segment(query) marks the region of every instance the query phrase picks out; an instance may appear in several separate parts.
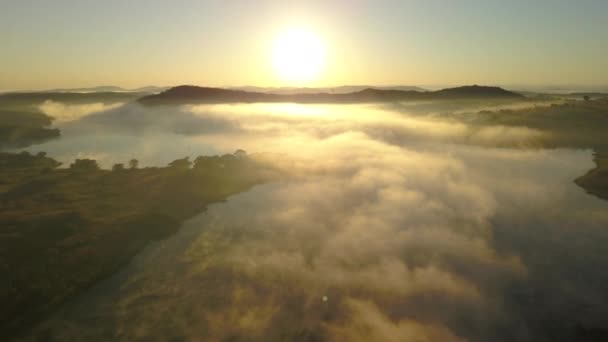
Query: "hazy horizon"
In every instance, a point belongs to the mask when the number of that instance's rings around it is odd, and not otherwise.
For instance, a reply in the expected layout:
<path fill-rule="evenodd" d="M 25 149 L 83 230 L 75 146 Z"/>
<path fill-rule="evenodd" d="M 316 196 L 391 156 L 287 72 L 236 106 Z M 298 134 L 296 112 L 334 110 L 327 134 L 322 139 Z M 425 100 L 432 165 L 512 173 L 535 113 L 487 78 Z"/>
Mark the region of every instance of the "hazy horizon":
<path fill-rule="evenodd" d="M 514 91 L 526 91 L 542 93 L 555 94 L 575 92 L 593 92 L 608 93 L 608 85 L 590 85 L 560 84 L 539 85 L 479 84 L 380 84 L 342 84 L 322 86 L 301 86 L 295 85 L 273 86 L 259 86 L 254 84 L 232 85 L 221 85 L 211 86 L 204 84 L 183 83 L 170 85 L 156 84 L 146 84 L 130 87 L 113 84 L 99 84 L 87 86 L 65 87 L 43 88 L 5 89 L 0 89 L 0 93 L 27 92 L 40 92 L 57 90 L 66 91 L 74 89 L 88 89 L 112 87 L 120 88 L 126 91 L 138 90 L 148 88 L 170 88 L 185 85 L 203 87 L 213 87 L 231 89 L 249 88 L 272 89 L 296 89 L 300 88 L 305 89 L 321 89 L 345 87 L 364 87 L 391 88 L 406 87 L 419 88 L 431 91 L 455 87 L 474 85 L 497 87 Z"/>
<path fill-rule="evenodd" d="M 568 1 L 510 1 L 417 2 L 413 1 L 306 1 L 284 4 L 273 1 L 128 1 L 26 1 L 4 1 L 0 5 L 0 40 L 3 44 L 0 68 L 0 90 L 11 90 L 89 87 L 104 84 L 133 88 L 149 85 L 195 84 L 213 86 L 296 86 L 323 87 L 349 84 L 392 85 L 463 85 L 468 84 L 538 86 L 546 87 L 568 85 L 596 88 L 608 85 L 608 45 L 602 43 L 608 24 L 604 17 L 608 10 L 608 2 L 588 0 L 575 3 Z M 303 78 L 296 75 L 280 75 L 281 65 L 277 67 L 275 45 L 288 30 L 303 30 L 315 39 L 303 42 L 312 44 L 318 53 L 306 57 L 318 60 L 318 72 Z"/>

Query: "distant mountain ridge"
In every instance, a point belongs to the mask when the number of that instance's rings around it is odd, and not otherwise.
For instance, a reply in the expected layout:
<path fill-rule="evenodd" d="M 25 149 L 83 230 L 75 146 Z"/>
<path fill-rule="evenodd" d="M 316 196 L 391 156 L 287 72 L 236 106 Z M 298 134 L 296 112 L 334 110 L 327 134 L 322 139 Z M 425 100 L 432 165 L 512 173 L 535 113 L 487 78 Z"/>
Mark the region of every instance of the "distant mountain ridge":
<path fill-rule="evenodd" d="M 0 94 L 0 107 L 4 106 L 25 105 L 39 105 L 48 100 L 65 103 L 83 103 L 97 103 L 95 102 L 107 103 L 128 102 L 136 100 L 144 96 L 153 94 L 149 92 L 13 92 Z"/>
<path fill-rule="evenodd" d="M 258 92 L 276 94 L 283 94 L 288 95 L 301 94 L 324 93 L 328 93 L 341 94 L 355 92 L 370 88 L 384 90 L 394 90 L 411 91 L 426 92 L 429 90 L 415 86 L 405 86 L 401 85 L 393 86 L 380 86 L 358 85 L 343 85 L 345 86 L 327 87 L 260 87 L 254 86 L 232 87 L 226 88 L 232 90 L 238 90 L 252 92 Z"/>
<path fill-rule="evenodd" d="M 367 88 L 352 92 L 338 93 L 323 92 L 282 94 L 221 88 L 203 87 L 188 85 L 184 85 L 171 88 L 159 94 L 141 97 L 138 101 L 145 104 L 197 103 L 249 103 L 272 102 L 319 103 L 354 103 L 377 102 L 389 102 L 413 100 L 468 99 L 487 99 L 491 98 L 506 99 L 524 98 L 524 96 L 498 87 L 482 86 L 475 85 L 444 89 L 436 91 L 425 91 L 390 89 L 374 88 Z"/>
<path fill-rule="evenodd" d="M 469 96 L 482 97 L 509 97 L 513 96 L 517 97 L 521 97 L 521 95 L 514 92 L 509 91 L 499 87 L 487 86 L 472 85 L 470 86 L 463 86 L 438 90 L 432 93 L 442 96 L 453 97 L 465 97 Z"/>
<path fill-rule="evenodd" d="M 130 89 L 120 87 L 116 86 L 96 86 L 94 87 L 70 88 L 62 88 L 43 90 L 39 90 L 35 91 L 33 90 L 11 91 L 4 92 L 5 94 L 8 93 L 102 93 L 121 92 L 144 93 L 159 93 L 170 88 L 168 87 L 148 86 Z"/>

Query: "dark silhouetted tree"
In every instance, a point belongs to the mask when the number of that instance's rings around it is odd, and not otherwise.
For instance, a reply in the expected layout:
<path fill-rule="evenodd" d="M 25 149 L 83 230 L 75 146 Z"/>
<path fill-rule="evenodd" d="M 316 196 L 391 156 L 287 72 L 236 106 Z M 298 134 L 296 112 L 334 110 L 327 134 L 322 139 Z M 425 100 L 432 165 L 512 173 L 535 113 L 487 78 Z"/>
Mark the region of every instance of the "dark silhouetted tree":
<path fill-rule="evenodd" d="M 184 157 L 186 158 L 177 159 L 168 164 L 169 166 L 170 167 L 176 169 L 189 169 L 192 163 L 190 162 L 189 157 Z"/>
<path fill-rule="evenodd" d="M 125 170 L 124 164 L 120 163 L 116 163 L 118 164 L 114 164 L 112 168 L 112 171 L 121 171 Z"/>
<path fill-rule="evenodd" d="M 138 166 L 138 160 L 136 159 L 131 159 L 129 162 L 129 168 L 132 169 L 136 169 Z"/>
<path fill-rule="evenodd" d="M 247 153 L 246 151 L 242 149 L 239 149 L 234 152 L 234 156 L 236 156 L 238 158 L 243 158 L 247 157 Z"/>
<path fill-rule="evenodd" d="M 72 170 L 79 171 L 90 171 L 99 170 L 99 167 L 96 161 L 97 160 L 89 159 L 77 159 L 68 167 Z"/>
<path fill-rule="evenodd" d="M 200 156 L 195 159 L 193 165 L 194 163 L 193 168 L 198 171 L 205 171 L 210 172 L 218 168 L 220 162 L 220 158 L 217 156 Z"/>

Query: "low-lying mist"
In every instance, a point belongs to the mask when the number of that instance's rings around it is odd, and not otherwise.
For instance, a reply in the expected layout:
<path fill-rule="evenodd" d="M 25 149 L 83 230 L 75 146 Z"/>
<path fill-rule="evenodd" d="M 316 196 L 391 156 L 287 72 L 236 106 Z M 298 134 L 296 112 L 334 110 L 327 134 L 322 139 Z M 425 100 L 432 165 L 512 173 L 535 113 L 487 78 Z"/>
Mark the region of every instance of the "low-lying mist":
<path fill-rule="evenodd" d="M 377 105 L 310 105 L 288 104 L 250 104 L 146 107 L 135 103 L 121 104 L 62 105 L 57 103 L 45 103 L 42 108 L 50 115 L 60 118 L 56 123 L 62 133 L 62 138 L 30 149 L 47 151 L 63 162 L 67 162 L 76 157 L 94 157 L 105 167 L 132 158 L 138 158 L 145 165 L 163 165 L 177 156 L 220 153 L 227 153 L 239 148 L 254 152 L 289 153 L 302 157 L 315 150 L 314 145 L 327 139 L 353 133 L 363 134 L 374 140 L 398 146 L 434 143 L 451 143 L 486 146 L 527 147 L 540 145 L 549 133 L 530 128 L 498 125 L 472 125 L 457 119 L 437 114 L 437 108 L 429 107 L 429 103 L 420 103 L 421 108 L 411 105 L 406 106 L 409 112 L 395 106 Z M 457 106 L 458 110 L 475 109 L 478 103 Z M 67 120 L 61 118 L 75 117 L 77 112 L 79 119 Z"/>
<path fill-rule="evenodd" d="M 147 107 L 131 103 L 102 108 L 92 107 L 89 115 L 67 107 L 60 117 L 84 115 L 76 120 L 58 122 L 63 138 L 30 149 L 43 150 L 62 161 L 89 155 L 106 166 L 135 157 L 145 166 L 162 164 L 182 156 L 231 152 L 240 148 L 272 161 L 289 175 L 288 180 L 266 184 L 210 208 L 207 212 L 187 222 L 178 235 L 152 246 L 119 275 L 111 278 L 43 324 L 31 337 L 49 336 L 66 340 L 229 340 L 444 341 L 569 341 L 603 329 L 608 316 L 607 277 L 601 270 L 608 264 L 608 256 L 602 252 L 608 239 L 608 204 L 586 194 L 571 181 L 593 166 L 589 150 L 540 149 L 551 133 L 523 126 L 475 125 L 446 115 L 445 104 L 412 106 L 256 104 Z M 480 106 L 472 103 L 469 108 L 451 109 L 449 113 L 459 115 Z"/>

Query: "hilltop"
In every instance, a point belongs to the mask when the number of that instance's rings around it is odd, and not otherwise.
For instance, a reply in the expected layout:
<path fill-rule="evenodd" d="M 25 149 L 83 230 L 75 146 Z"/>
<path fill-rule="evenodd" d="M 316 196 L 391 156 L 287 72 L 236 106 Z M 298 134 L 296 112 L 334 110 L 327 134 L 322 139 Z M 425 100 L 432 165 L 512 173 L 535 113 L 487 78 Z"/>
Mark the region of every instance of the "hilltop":
<path fill-rule="evenodd" d="M 391 86 L 352 85 L 342 85 L 344 86 L 328 87 L 261 87 L 253 86 L 233 87 L 227 88 L 233 90 L 238 90 L 252 92 L 260 92 L 274 94 L 282 94 L 286 95 L 301 94 L 328 93 L 339 94 L 357 92 L 368 88 L 386 90 L 396 90 L 411 91 L 426 92 L 429 90 L 415 86 L 405 86 L 401 85 Z"/>
<path fill-rule="evenodd" d="M 89 87 L 69 88 L 59 88 L 43 90 L 30 90 L 8 91 L 2 93 L 30 93 L 28 94 L 37 93 L 122 93 L 158 93 L 169 88 L 170 87 L 151 86 L 147 86 L 136 88 L 125 88 L 117 86 L 105 85 L 100 86 Z"/>
<path fill-rule="evenodd" d="M 248 103 L 271 102 L 320 103 L 355 103 L 378 102 L 389 102 L 413 100 L 469 99 L 513 99 L 524 98 L 524 96 L 498 87 L 477 86 L 478 85 L 449 88 L 431 92 L 425 91 L 372 88 L 366 88 L 358 91 L 343 93 L 326 93 L 328 92 L 282 94 L 241 90 L 184 85 L 172 88 L 155 95 L 144 96 L 138 100 L 145 104 L 208 103 Z"/>
<path fill-rule="evenodd" d="M 451 88 L 442 89 L 434 92 L 437 96 L 443 97 L 458 98 L 462 97 L 471 98 L 490 98 L 513 97 L 514 94 L 516 98 L 517 97 L 522 97 L 517 94 L 499 87 L 473 85 L 469 86 L 463 86 Z"/>

